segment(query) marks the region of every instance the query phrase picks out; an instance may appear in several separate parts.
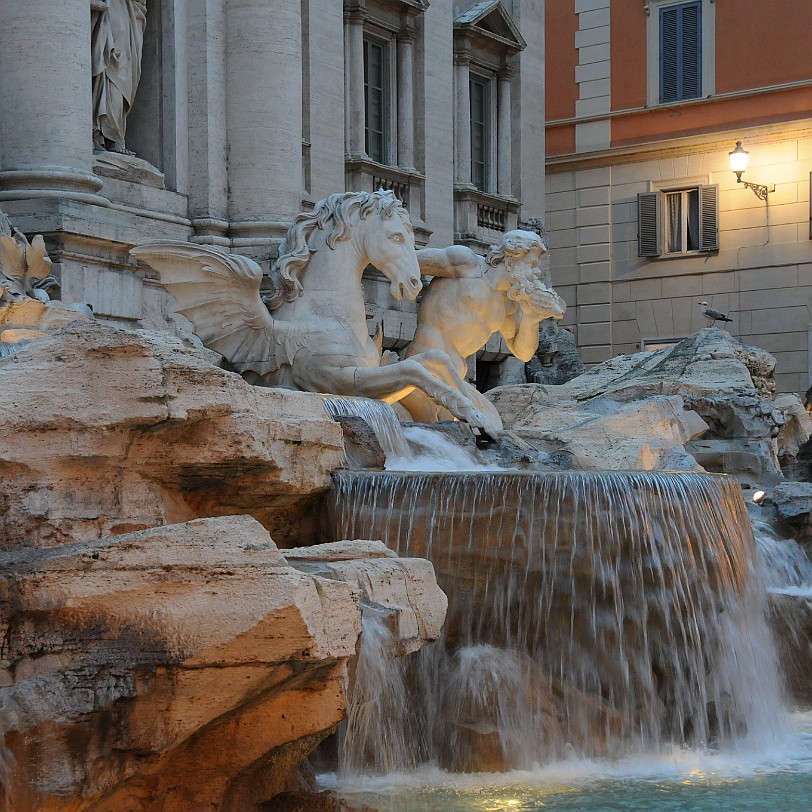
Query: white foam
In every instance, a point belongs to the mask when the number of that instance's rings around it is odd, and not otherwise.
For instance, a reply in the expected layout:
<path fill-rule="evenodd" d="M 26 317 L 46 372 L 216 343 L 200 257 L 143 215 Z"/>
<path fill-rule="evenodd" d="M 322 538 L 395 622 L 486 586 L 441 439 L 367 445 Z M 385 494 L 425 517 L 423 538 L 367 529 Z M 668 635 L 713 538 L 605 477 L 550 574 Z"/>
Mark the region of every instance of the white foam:
<path fill-rule="evenodd" d="M 451 773 L 434 766 L 424 766 L 416 770 L 377 775 L 359 773 L 341 777 L 331 773 L 319 775 L 319 785 L 346 793 L 405 793 L 423 789 L 442 789 L 463 792 L 481 789 L 516 786 L 545 788 L 566 786 L 574 789 L 605 781 L 648 781 L 690 783 L 731 781 L 776 773 L 812 774 L 812 712 L 793 715 L 793 730 L 769 748 L 759 748 L 745 741 L 737 748 L 723 752 L 706 751 L 675 747 L 651 754 L 637 754 L 615 760 L 573 758 L 526 770 L 516 770 L 504 773 Z"/>
<path fill-rule="evenodd" d="M 498 466 L 483 464 L 475 451 L 459 444 L 439 431 L 418 426 L 409 426 L 404 429 L 404 435 L 412 447 L 416 447 L 417 453 L 408 455 L 388 454 L 385 469 L 391 471 L 416 472 L 483 472 L 504 470 Z"/>

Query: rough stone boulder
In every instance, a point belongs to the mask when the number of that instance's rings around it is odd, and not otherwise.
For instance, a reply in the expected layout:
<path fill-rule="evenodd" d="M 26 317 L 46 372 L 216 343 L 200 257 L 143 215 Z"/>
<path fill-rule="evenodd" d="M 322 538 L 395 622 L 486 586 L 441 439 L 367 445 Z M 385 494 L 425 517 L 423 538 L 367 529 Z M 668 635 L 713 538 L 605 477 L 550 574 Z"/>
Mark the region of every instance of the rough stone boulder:
<path fill-rule="evenodd" d="M 806 427 L 798 414 L 797 404 L 790 399 L 773 400 L 775 359 L 761 349 L 743 344 L 719 328 L 706 328 L 676 344 L 658 350 L 615 357 L 560 386 L 503 387 L 487 393 L 499 411 L 506 427 L 537 447 L 571 448 L 580 467 L 592 468 L 603 459 L 606 468 L 690 468 L 686 450 L 707 470 L 751 477 L 779 478 L 778 436 L 790 417 L 796 425 L 786 440 L 786 446 L 801 438 Z"/>
<path fill-rule="evenodd" d="M 250 513 L 270 529 L 280 544 L 311 539 L 312 503 L 330 487 L 330 471 L 341 463 L 342 428 L 328 416 L 318 395 L 250 386 L 240 376 L 215 367 L 198 351 L 165 334 L 123 331 L 93 322 L 80 322 L 33 342 L 0 361 L 0 549 L 27 546 L 45 547 L 214 515 Z"/>
<path fill-rule="evenodd" d="M 783 415 L 784 423 L 779 432 L 777 440 L 778 444 L 778 455 L 782 466 L 790 465 L 796 462 L 812 436 L 812 421 L 798 395 L 783 392 L 775 397 L 775 407 Z"/>
<path fill-rule="evenodd" d="M 544 464 L 544 455 L 567 455 L 567 466 L 585 470 L 701 470 L 698 464 L 684 449 L 685 442 L 707 430 L 707 425 L 696 413 L 685 409 L 679 397 L 657 396 L 622 404 L 606 396 L 582 401 L 571 397 L 566 385 L 555 387 L 531 385 L 505 388 L 487 393 L 494 402 L 510 432 L 537 452 L 537 461 Z"/>
<path fill-rule="evenodd" d="M 812 544 L 812 483 L 803 481 L 796 482 L 788 481 L 779 483 L 772 489 L 770 498 L 778 525 L 787 531 L 801 543 L 809 549 Z"/>
<path fill-rule="evenodd" d="M 770 594 L 769 612 L 770 622 L 775 638 L 779 661 L 785 678 L 785 686 L 791 701 L 799 707 L 808 708 L 812 702 L 812 683 L 809 678 L 812 667 L 812 595 Z"/>
<path fill-rule="evenodd" d="M 399 655 L 413 652 L 440 636 L 448 604 L 447 597 L 437 584 L 433 565 L 429 560 L 418 558 L 408 559 L 400 558 L 380 541 L 363 541 L 355 540 L 329 543 L 286 551 L 285 558 L 291 566 L 307 574 L 349 583 L 356 587 L 362 595 L 362 609 L 376 613 L 389 629 Z"/>
<path fill-rule="evenodd" d="M 105 812 L 249 812 L 283 791 L 297 791 L 296 774 L 299 763 L 345 716 L 347 659 L 355 655 L 360 626 L 360 604 L 379 597 L 390 611 L 425 619 L 420 600 L 431 594 L 430 620 L 400 640 L 405 648 L 438 635 L 445 601 L 426 562 L 382 557 L 377 545 L 332 544 L 334 566 L 352 567 L 352 578 L 343 579 L 301 572 L 289 566 L 263 527 L 247 515 L 199 520 L 50 549 L 19 550 L 2 553 L 0 575 L 3 646 L 0 667 L 0 810 L 19 812 L 42 809 Z M 395 598 L 386 589 L 386 578 L 402 582 Z M 365 591 L 347 581 L 367 584 Z"/>

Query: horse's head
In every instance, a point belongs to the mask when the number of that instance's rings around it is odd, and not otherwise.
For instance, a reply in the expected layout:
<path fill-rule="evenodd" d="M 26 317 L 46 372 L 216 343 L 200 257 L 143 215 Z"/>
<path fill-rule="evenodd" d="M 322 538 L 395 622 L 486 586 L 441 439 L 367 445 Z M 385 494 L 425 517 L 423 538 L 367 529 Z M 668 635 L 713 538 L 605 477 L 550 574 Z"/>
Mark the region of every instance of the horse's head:
<path fill-rule="evenodd" d="M 406 210 L 392 193 L 381 190 L 374 195 L 380 197 L 383 204 L 376 211 L 377 217 L 368 219 L 368 225 L 363 234 L 363 248 L 370 263 L 384 274 L 390 282 L 390 293 L 397 300 L 403 299 L 414 300 L 422 288 L 420 272 L 415 249 L 413 228 Z"/>
<path fill-rule="evenodd" d="M 320 244 L 334 250 L 341 241 L 353 246 L 363 267 L 370 264 L 379 269 L 391 282 L 390 291 L 396 299 L 415 299 L 422 287 L 414 242 L 413 230 L 407 211 L 391 191 L 380 190 L 376 192 L 350 192 L 335 194 L 317 203 L 312 210 L 298 215 L 288 232 L 273 270 L 278 274 L 281 285 L 280 292 L 267 303 L 272 310 L 284 301 L 293 302 L 304 292 L 300 278 Z"/>

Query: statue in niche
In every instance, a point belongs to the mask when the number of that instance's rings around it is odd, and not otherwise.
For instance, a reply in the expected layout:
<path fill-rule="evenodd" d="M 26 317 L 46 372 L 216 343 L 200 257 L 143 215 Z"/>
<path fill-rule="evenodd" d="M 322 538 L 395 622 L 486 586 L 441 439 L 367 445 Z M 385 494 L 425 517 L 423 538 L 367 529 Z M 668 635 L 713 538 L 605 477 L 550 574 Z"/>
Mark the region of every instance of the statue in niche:
<path fill-rule="evenodd" d="M 480 256 L 465 246 L 455 245 L 442 249 L 427 248 L 417 251 L 421 273 L 434 277 L 419 306 L 415 336 L 405 352 L 405 358 L 421 355 L 431 350 L 440 350 L 449 358 L 459 378 L 463 378 L 467 370 L 467 358 L 480 350 L 494 332 L 502 335 L 512 355 L 525 362 L 533 358 L 539 343 L 539 323 L 548 318 L 561 320 L 566 308 L 565 302 L 546 283 L 541 264 L 547 250 L 542 238 L 533 231 L 515 230 L 505 233 L 499 243 L 492 246 L 486 256 Z M 413 391 L 400 402 L 418 422 L 432 422 L 448 418 L 448 414 L 419 391 Z M 461 390 L 492 421 L 502 424 L 492 404 L 470 384 L 465 382 Z M 444 379 L 444 369 L 431 369 L 437 377 Z"/>
<path fill-rule="evenodd" d="M 146 18 L 146 0 L 91 0 L 91 46 L 94 152 L 108 151 L 124 155 L 135 155 L 125 147 L 126 120 L 133 103 L 141 75 L 141 61 Z"/>
<path fill-rule="evenodd" d="M 129 253 L 159 271 L 163 285 L 177 300 L 177 310 L 189 319 L 204 344 L 222 355 L 230 367 L 252 383 L 328 394 L 361 396 L 396 403 L 416 390 L 430 402 L 437 402 L 444 410 L 491 437 L 497 435 L 502 422 L 481 412 L 471 400 L 469 389 L 443 350 L 429 347 L 400 360 L 368 335 L 362 281 L 363 272 L 370 263 L 389 279 L 393 298 L 414 300 L 422 288 L 411 221 L 405 208 L 391 191 L 373 192 L 349 192 L 331 196 L 295 218 L 271 274 L 277 290 L 265 299 L 260 294 L 262 271 L 253 259 L 187 243 L 160 243 L 136 247 Z"/>

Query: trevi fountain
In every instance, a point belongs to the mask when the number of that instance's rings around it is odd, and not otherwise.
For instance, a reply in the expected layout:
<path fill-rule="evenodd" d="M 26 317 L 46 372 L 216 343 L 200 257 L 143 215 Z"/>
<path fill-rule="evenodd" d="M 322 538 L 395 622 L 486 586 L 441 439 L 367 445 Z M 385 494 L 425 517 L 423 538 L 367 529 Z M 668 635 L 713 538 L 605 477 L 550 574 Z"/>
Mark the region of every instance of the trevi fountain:
<path fill-rule="evenodd" d="M 462 246 L 416 249 L 410 216 L 392 192 L 334 194 L 294 220 L 266 285 L 256 261 L 201 245 L 168 241 L 143 244 L 131 252 L 174 297 L 176 333 L 113 328 L 80 303 L 63 302 L 41 237 L 28 238 L 0 218 L 0 596 L 0 810 L 172 812 L 275 810 L 805 810 L 812 807 L 812 726 L 810 681 L 812 485 L 782 472 L 803 470 L 812 426 L 798 397 L 774 394 L 772 357 L 712 326 L 664 349 L 614 358 L 560 384 L 516 383 L 481 393 L 466 380 L 466 360 L 497 332 L 520 362 L 534 359 L 541 325 L 549 336 L 566 308 L 541 268 L 546 246 L 535 231 L 510 231 L 482 257 Z M 393 299 L 419 299 L 416 336 L 399 354 L 384 349 L 367 328 L 360 277 L 369 264 L 383 273 Z M 117 144 L 116 132 L 98 129 L 101 148 Z"/>

